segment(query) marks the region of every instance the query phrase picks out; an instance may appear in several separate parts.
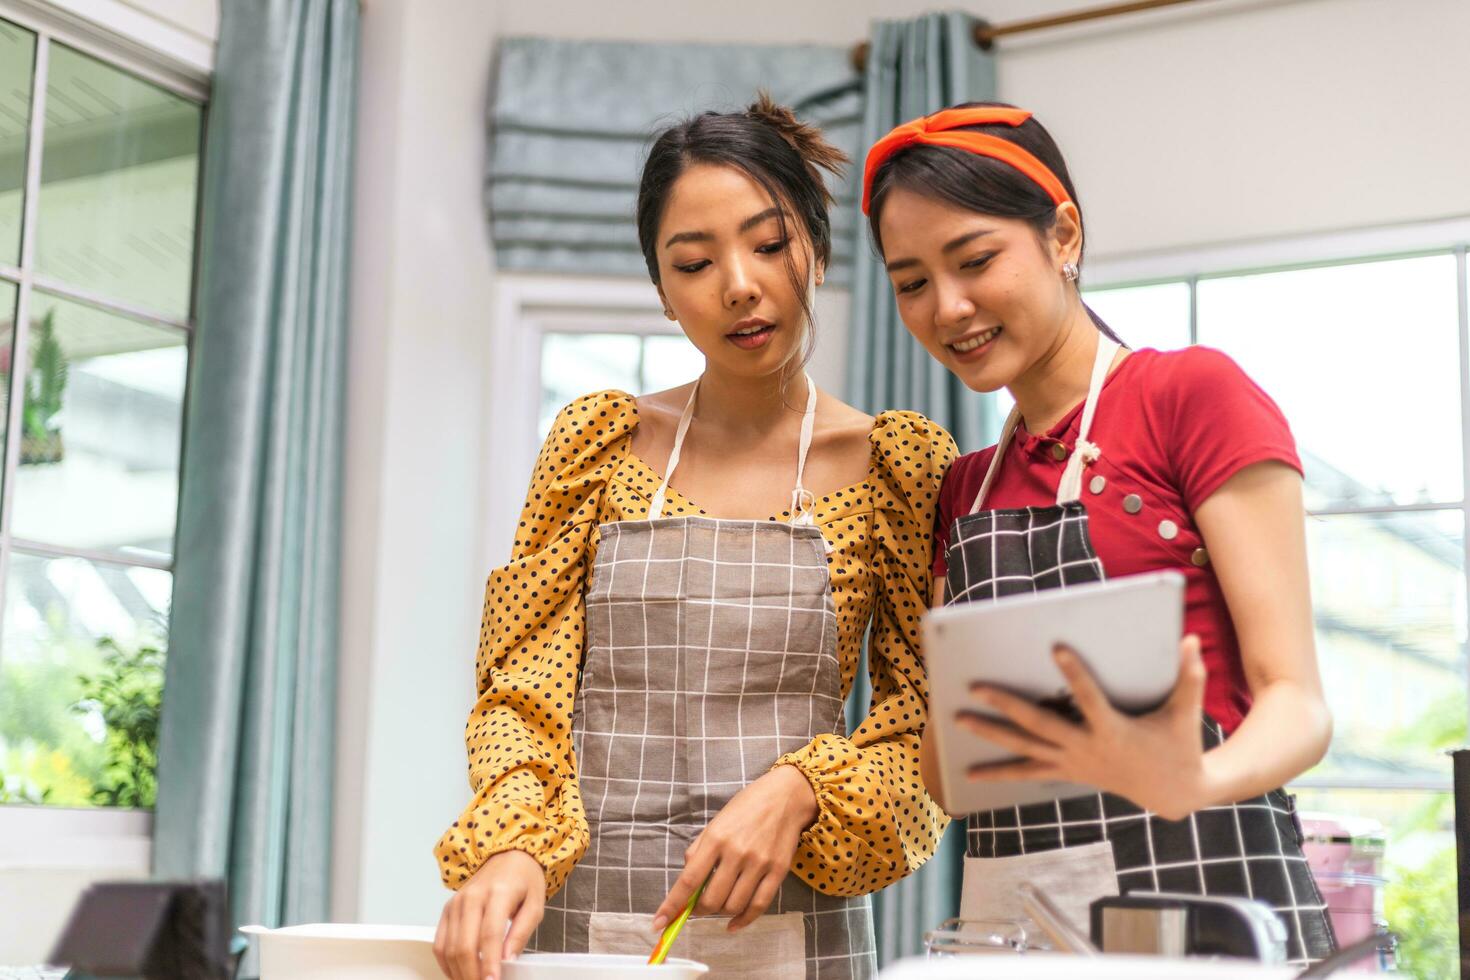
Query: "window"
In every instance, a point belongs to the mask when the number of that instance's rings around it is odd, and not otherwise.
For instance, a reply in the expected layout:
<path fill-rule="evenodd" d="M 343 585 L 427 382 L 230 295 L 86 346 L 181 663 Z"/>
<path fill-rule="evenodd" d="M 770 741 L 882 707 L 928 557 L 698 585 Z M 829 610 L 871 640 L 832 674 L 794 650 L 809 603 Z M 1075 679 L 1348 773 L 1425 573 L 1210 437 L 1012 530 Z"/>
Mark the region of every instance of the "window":
<path fill-rule="evenodd" d="M 1227 349 L 1279 401 L 1295 429 L 1306 469 L 1315 607 L 1325 683 L 1338 721 L 1330 756 L 1313 775 L 1320 781 L 1434 783 L 1448 772 L 1438 747 L 1411 734 L 1444 703 L 1445 709 L 1464 719 L 1466 610 L 1463 484 L 1464 438 L 1461 405 L 1456 257 L 1443 255 L 1201 281 L 1199 285 L 1200 341 Z"/>
<path fill-rule="evenodd" d="M 1464 471 L 1467 439 L 1461 360 L 1465 340 L 1460 251 L 1195 279 L 1087 292 L 1087 302 L 1132 346 L 1181 346 L 1191 339 L 1229 353 L 1281 406 L 1293 429 L 1306 472 L 1307 532 L 1319 660 L 1335 723 L 1334 741 L 1325 760 L 1293 787 L 1303 811 L 1357 821 L 1354 833 L 1381 834 L 1386 918 L 1404 938 L 1399 965 L 1409 976 L 1438 977 L 1453 971 L 1456 911 L 1449 762 L 1443 750 L 1465 744 L 1467 716 L 1467 602 Z"/>
<path fill-rule="evenodd" d="M 1082 289 L 1082 297 L 1087 306 L 1131 349 L 1173 350 L 1193 343 L 1191 311 L 1193 298 L 1190 283 L 1175 281 L 1114 287 Z M 993 394 L 993 411 L 988 439 L 995 442 L 1015 403 L 1008 391 L 1002 389 Z"/>
<path fill-rule="evenodd" d="M 197 91 L 175 90 L 101 57 L 77 37 L 59 37 L 41 24 L 0 19 L 0 378 L 4 378 L 0 481 L 0 803 L 147 808 L 153 804 L 156 730 L 171 592 L 183 410 L 193 309 L 197 199 L 204 110 Z"/>
<path fill-rule="evenodd" d="M 1152 348 L 1162 350 L 1170 350 L 1187 346 L 1192 342 L 1191 313 L 1191 292 L 1188 284 L 1180 281 L 1155 284 L 1098 289 L 1085 289 L 1082 294 L 1085 302 L 1132 349 Z"/>
<path fill-rule="evenodd" d="M 590 392 L 608 389 L 619 389 L 638 395 L 667 389 L 695 380 L 703 370 L 703 356 L 681 333 L 593 332 L 550 332 L 543 334 L 541 344 L 541 407 L 538 433 L 543 439 L 549 431 L 558 411 L 574 399 Z"/>

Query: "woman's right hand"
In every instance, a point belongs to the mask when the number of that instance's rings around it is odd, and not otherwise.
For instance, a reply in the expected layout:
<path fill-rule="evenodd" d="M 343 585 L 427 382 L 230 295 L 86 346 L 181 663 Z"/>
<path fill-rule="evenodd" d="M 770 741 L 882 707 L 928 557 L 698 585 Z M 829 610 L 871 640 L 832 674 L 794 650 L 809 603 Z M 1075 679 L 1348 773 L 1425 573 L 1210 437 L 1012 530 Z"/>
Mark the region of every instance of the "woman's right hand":
<path fill-rule="evenodd" d="M 454 980 L 499 980 L 501 960 L 517 957 L 542 919 L 546 896 L 545 876 L 541 864 L 524 852 L 512 850 L 493 855 L 473 874 L 445 904 L 436 933 L 433 952 L 443 973 Z"/>

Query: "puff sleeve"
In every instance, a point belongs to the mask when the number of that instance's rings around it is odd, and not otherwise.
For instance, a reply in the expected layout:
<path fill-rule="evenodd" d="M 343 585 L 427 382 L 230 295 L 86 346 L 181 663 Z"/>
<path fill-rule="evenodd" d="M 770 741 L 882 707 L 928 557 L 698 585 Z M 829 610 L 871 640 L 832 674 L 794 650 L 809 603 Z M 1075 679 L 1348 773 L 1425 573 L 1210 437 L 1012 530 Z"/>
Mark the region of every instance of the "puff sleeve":
<path fill-rule="evenodd" d="M 637 418 L 631 396 L 614 391 L 585 396 L 561 410 L 537 460 L 510 562 L 493 570 L 487 580 L 476 666 L 478 696 L 465 728 L 472 800 L 433 848 L 445 885 L 458 889 L 491 855 L 518 849 L 535 858 L 545 870 L 549 894 L 558 890 L 588 845 L 589 833 L 576 776 L 570 723 L 584 646 L 584 580 L 590 566 L 604 489 L 627 448 Z"/>
<path fill-rule="evenodd" d="M 872 453 L 869 482 L 874 492 L 872 527 L 875 604 L 868 639 L 868 659 L 872 696 L 869 714 L 850 736 L 823 735 L 777 762 L 795 765 L 807 776 L 818 798 L 819 818 L 802 836 L 792 870 L 812 887 L 827 894 L 849 896 L 872 893 L 904 877 L 932 856 L 948 818 L 924 790 L 919 774 L 919 745 L 927 708 L 927 681 L 920 653 L 920 618 L 930 603 L 932 536 L 941 481 L 956 452 L 954 440 L 940 427 L 914 412 L 886 412 L 879 416 L 870 438 Z"/>

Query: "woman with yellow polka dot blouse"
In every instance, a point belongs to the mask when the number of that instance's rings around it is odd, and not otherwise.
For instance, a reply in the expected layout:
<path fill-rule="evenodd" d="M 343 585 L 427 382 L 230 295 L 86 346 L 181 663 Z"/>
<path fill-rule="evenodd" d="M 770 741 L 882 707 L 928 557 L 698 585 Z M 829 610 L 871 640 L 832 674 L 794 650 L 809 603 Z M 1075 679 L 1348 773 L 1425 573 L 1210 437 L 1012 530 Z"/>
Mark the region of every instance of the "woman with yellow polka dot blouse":
<path fill-rule="evenodd" d="M 830 255 L 829 196 L 817 167 L 836 170 L 843 155 L 765 97 L 742 113 L 706 113 L 661 133 L 644 167 L 638 201 L 639 240 L 665 309 L 706 357 L 705 372 L 693 384 L 642 398 L 611 390 L 582 397 L 559 413 L 536 465 L 511 561 L 489 575 L 478 659 L 479 696 L 466 729 L 473 799 L 435 847 L 442 878 L 455 891 L 441 917 L 434 950 L 446 975 L 463 980 L 499 977 L 501 960 L 527 950 L 648 954 L 662 926 L 704 885 L 696 910 L 672 952 L 727 970 L 775 978 L 868 977 L 876 970 L 868 895 L 910 873 L 931 855 L 946 820 L 920 783 L 918 751 L 928 692 L 917 649 L 921 613 L 929 603 L 931 543 L 938 489 L 956 447 L 946 432 L 913 412 L 865 415 L 816 388 L 802 369 L 812 341 L 810 300 Z M 841 708 L 858 670 L 865 635 L 873 694 L 869 716 L 847 734 Z"/>

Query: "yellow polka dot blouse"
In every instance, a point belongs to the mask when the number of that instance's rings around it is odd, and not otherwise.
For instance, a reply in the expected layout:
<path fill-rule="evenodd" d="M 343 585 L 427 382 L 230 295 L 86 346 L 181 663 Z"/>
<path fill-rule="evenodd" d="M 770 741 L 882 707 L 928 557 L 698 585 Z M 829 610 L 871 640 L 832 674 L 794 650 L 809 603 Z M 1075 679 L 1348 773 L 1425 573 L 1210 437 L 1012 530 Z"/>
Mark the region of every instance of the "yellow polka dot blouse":
<path fill-rule="evenodd" d="M 477 662 L 478 698 L 465 727 L 473 801 L 438 841 L 435 851 L 444 883 L 456 889 L 492 855 L 511 849 L 524 851 L 543 865 L 550 893 L 557 891 L 587 846 L 589 833 L 578 785 L 570 728 L 584 643 L 584 587 L 597 551 L 600 523 L 644 519 L 661 477 L 629 450 L 639 416 L 633 396 L 614 391 L 587 395 L 561 411 L 539 456 L 509 564 L 493 570 L 487 583 Z M 926 793 L 919 778 L 918 747 L 927 701 L 927 685 L 918 650 L 921 614 L 929 604 L 932 532 L 941 480 L 956 451 L 950 434 L 917 413 L 884 412 L 870 433 L 871 460 L 866 481 L 819 498 L 813 516 L 832 548 L 828 559 L 838 624 L 843 696 L 850 692 L 867 632 L 873 707 L 851 736 L 824 735 L 778 761 L 795 765 L 809 778 L 819 804 L 819 817 L 800 840 L 792 871 L 822 893 L 844 896 L 871 893 L 901 878 L 930 857 L 947 819 Z M 704 513 L 670 487 L 664 516 Z"/>

